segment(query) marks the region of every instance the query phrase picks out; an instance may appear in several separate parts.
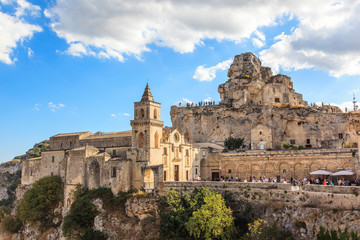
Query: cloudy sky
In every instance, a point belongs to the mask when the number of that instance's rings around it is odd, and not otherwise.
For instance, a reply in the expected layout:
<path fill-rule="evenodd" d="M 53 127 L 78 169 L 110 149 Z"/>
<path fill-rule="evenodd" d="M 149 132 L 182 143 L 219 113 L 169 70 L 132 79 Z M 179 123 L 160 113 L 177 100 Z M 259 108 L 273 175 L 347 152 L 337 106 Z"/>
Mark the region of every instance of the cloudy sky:
<path fill-rule="evenodd" d="M 270 66 L 275 73 L 286 74 L 292 78 L 295 90 L 303 94 L 305 101 L 331 103 L 344 107 L 350 104 L 353 94 L 360 99 L 360 1 L 306 0 L 299 1 L 285 0 L 199 0 L 195 1 L 145 0 L 130 1 L 114 0 L 53 0 L 49 1 L 29 0 L 0 0 L 0 120 L 1 148 L 0 162 L 11 160 L 14 156 L 22 154 L 36 143 L 58 133 L 82 131 L 103 132 L 129 130 L 133 112 L 133 102 L 139 101 L 147 81 L 157 102 L 162 102 L 162 117 L 166 125 L 171 126 L 169 112 L 171 106 L 179 102 L 212 100 L 220 101 L 217 86 L 227 80 L 227 70 L 235 55 L 245 52 L 252 52 L 260 58 L 264 66 Z"/>

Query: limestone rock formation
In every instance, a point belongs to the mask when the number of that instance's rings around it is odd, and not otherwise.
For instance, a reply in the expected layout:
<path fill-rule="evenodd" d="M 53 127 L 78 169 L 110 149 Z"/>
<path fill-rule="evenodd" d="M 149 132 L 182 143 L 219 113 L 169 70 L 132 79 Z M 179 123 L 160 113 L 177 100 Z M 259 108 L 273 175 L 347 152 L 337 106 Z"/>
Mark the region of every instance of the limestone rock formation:
<path fill-rule="evenodd" d="M 229 80 L 225 83 L 220 85 L 218 89 L 223 104 L 237 108 L 238 108 L 246 104 L 263 104 L 280 103 L 307 105 L 307 103 L 302 100 L 302 95 L 295 92 L 290 77 L 280 74 L 273 76 L 270 68 L 261 66 L 260 60 L 253 53 L 245 53 L 240 55 L 235 56 L 234 60 L 229 69 L 228 74 Z"/>
<path fill-rule="evenodd" d="M 295 92 L 291 78 L 285 75 L 279 74 L 273 76 L 270 68 L 261 66 L 260 60 L 251 52 L 235 56 L 228 72 L 229 79 L 217 89 L 222 100 L 220 104 L 197 107 L 180 107 L 172 106 L 171 111 L 172 126 L 183 132 L 192 142 L 207 142 L 211 141 L 222 142 L 230 136 L 244 138 L 247 149 L 256 149 L 277 148 L 282 146 L 283 142 L 291 143 L 296 146 L 301 146 L 311 148 L 339 148 L 350 145 L 356 148 L 357 134 L 360 129 L 360 114 L 356 112 L 344 113 L 337 107 L 323 104 L 319 106 L 314 105 L 308 106 L 306 101 L 302 100 L 302 95 Z M 257 142 L 251 141 L 255 138 Z"/>

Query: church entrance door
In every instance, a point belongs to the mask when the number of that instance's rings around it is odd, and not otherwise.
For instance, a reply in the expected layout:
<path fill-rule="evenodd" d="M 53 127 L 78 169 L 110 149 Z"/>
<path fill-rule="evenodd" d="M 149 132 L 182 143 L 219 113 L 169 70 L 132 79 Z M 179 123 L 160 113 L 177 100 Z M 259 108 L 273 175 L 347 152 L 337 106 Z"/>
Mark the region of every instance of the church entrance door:
<path fill-rule="evenodd" d="M 174 181 L 179 181 L 179 165 L 174 165 Z"/>

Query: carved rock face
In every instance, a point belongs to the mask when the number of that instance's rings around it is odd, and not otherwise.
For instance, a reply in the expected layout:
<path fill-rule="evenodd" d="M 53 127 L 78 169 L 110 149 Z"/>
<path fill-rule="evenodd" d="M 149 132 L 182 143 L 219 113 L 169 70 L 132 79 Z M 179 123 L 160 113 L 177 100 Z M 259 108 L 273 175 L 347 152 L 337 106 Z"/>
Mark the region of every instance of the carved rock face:
<path fill-rule="evenodd" d="M 234 79 L 239 78 L 244 75 L 249 75 L 250 78 L 253 79 L 261 80 L 261 63 L 260 61 L 254 54 L 250 53 L 245 53 L 240 55 L 236 55 L 233 62 L 230 67 L 228 71 L 228 77 L 233 80 Z"/>

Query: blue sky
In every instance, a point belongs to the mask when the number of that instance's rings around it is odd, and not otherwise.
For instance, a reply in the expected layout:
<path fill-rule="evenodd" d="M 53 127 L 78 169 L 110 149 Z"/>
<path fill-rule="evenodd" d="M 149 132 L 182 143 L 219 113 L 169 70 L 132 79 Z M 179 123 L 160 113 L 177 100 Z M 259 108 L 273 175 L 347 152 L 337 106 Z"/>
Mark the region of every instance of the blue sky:
<path fill-rule="evenodd" d="M 260 57 L 264 66 L 271 66 L 274 73 L 286 74 L 292 78 L 295 90 L 303 95 L 308 102 L 322 102 L 336 104 L 343 108 L 351 104 L 353 92 L 360 100 L 360 18 L 360 1 L 333 1 L 329 0 L 281 1 L 231 1 L 175 1 L 165 0 L 161 1 L 143 0 L 136 1 L 64 0 L 52 1 L 0 0 L 0 105 L 1 111 L 0 130 L 1 162 L 8 161 L 17 155 L 23 154 L 36 143 L 59 133 L 83 131 L 102 132 L 129 130 L 133 112 L 133 102 L 139 101 L 148 80 L 156 102 L 162 102 L 162 118 L 167 126 L 171 126 L 169 111 L 171 106 L 188 100 L 196 102 L 210 99 L 220 101 L 217 86 L 227 80 L 227 70 L 234 56 L 246 52 L 252 52 Z"/>

